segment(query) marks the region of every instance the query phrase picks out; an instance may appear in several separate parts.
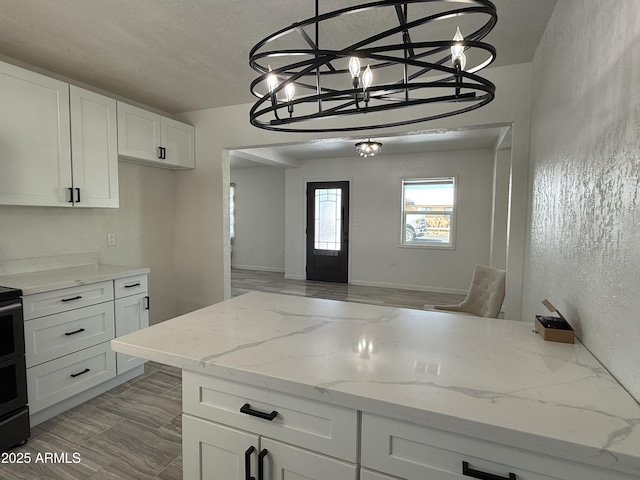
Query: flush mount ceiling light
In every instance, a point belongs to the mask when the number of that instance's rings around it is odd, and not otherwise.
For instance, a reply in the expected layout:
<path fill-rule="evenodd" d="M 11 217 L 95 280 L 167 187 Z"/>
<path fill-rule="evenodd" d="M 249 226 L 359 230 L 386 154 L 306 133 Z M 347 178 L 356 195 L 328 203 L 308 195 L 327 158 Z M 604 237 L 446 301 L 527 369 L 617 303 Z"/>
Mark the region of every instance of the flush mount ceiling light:
<path fill-rule="evenodd" d="M 256 44 L 250 52 L 250 66 L 260 75 L 251 82 L 251 91 L 258 99 L 250 111 L 250 121 L 254 126 L 269 130 L 296 132 L 345 132 L 401 126 L 461 114 L 481 107 L 492 101 L 495 95 L 495 85 L 476 74 L 495 60 L 495 47 L 481 41 L 493 28 L 497 20 L 496 8 L 490 0 L 418 0 L 399 2 L 382 0 L 343 8 L 325 13 L 320 13 L 319 0 L 315 0 L 315 15 L 276 32 Z"/>
<path fill-rule="evenodd" d="M 368 139 L 362 141 L 355 144 L 355 149 L 358 154 L 363 157 L 367 157 L 374 156 L 382 151 L 382 143 L 379 142 L 372 139 Z"/>

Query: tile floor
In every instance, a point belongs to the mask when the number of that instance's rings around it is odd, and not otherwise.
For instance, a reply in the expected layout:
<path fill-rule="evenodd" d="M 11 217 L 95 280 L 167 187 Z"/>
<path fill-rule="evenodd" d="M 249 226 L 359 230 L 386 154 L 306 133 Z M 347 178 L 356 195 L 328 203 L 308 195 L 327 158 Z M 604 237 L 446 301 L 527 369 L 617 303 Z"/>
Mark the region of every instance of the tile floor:
<path fill-rule="evenodd" d="M 181 370 L 148 361 L 144 374 L 83 404 L 33 428 L 31 438 L 26 445 L 13 449 L 12 453 L 29 453 L 33 461 L 29 464 L 0 464 L 0 480 L 182 480 L 181 431 Z M 424 304 L 459 303 L 464 296 L 403 290 L 283 279 L 283 274 L 279 273 L 232 270 L 232 295 L 237 296 L 252 290 L 374 304 L 422 309 Z M 63 464 L 34 462 L 38 454 L 67 452 L 71 463 L 76 452 L 81 462 Z"/>

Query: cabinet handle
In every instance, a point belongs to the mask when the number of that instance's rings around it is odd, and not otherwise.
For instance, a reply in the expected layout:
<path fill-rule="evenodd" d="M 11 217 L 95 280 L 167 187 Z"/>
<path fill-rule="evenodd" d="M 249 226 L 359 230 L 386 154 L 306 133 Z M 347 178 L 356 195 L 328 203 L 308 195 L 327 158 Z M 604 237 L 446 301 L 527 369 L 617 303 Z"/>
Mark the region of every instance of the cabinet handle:
<path fill-rule="evenodd" d="M 74 200 L 72 199 L 74 198 L 73 193 L 73 188 L 70 187 L 68 188 L 69 192 L 69 199 L 68 203 L 73 203 Z"/>
<path fill-rule="evenodd" d="M 128 288 L 139 287 L 141 285 L 140 282 L 139 282 L 132 284 L 124 285 L 124 288 Z"/>
<path fill-rule="evenodd" d="M 86 330 L 83 328 L 81 328 L 72 332 L 67 332 L 66 331 L 65 336 L 70 336 L 79 333 L 83 332 Z"/>
<path fill-rule="evenodd" d="M 76 203 L 80 203 L 81 202 L 80 189 L 81 188 L 75 188 L 75 189 L 77 193 L 77 198 Z"/>
<path fill-rule="evenodd" d="M 240 412 L 242 413 L 257 417 L 271 421 L 279 414 L 275 410 L 270 413 L 261 412 L 256 410 L 252 409 L 249 403 L 246 403 L 241 407 Z"/>
<path fill-rule="evenodd" d="M 509 471 L 509 476 L 505 477 L 492 474 L 469 468 L 468 462 L 464 461 L 462 463 L 463 471 L 463 475 L 467 476 L 481 480 L 517 480 L 516 474 Z"/>
<path fill-rule="evenodd" d="M 145 296 L 144 299 L 144 307 L 142 307 L 146 310 L 149 310 L 150 308 L 150 298 L 149 296 Z"/>
<path fill-rule="evenodd" d="M 74 378 L 84 374 L 88 372 L 90 372 L 90 370 L 89 368 L 85 368 L 84 370 L 80 372 L 75 374 L 73 374 L 69 375 Z"/>
<path fill-rule="evenodd" d="M 166 159 L 166 148 L 164 147 L 159 147 L 159 153 L 158 158 L 161 159 Z"/>
<path fill-rule="evenodd" d="M 254 446 L 250 446 L 245 452 L 245 480 L 255 480 L 255 477 L 254 477 L 250 475 L 251 471 L 251 467 L 250 460 L 251 454 L 255 451 L 255 447 Z"/>
<path fill-rule="evenodd" d="M 259 453 L 258 458 L 258 480 L 264 480 L 264 457 L 268 454 L 268 450 L 264 449 Z"/>
<path fill-rule="evenodd" d="M 77 300 L 82 298 L 82 296 L 77 296 L 75 297 L 68 298 L 64 299 L 61 299 L 62 302 L 67 302 Z"/>

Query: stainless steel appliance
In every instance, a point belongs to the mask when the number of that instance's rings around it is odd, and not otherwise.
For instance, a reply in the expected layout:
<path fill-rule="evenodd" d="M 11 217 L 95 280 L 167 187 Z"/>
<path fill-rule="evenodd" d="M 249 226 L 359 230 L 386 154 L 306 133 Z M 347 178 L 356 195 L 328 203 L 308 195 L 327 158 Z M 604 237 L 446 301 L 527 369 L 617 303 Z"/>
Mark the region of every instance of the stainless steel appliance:
<path fill-rule="evenodd" d="M 0 287 L 0 451 L 5 451 L 15 446 L 26 442 L 30 435 L 29 412 L 27 402 L 27 394 L 23 314 L 21 297 L 22 291 L 18 289 Z"/>

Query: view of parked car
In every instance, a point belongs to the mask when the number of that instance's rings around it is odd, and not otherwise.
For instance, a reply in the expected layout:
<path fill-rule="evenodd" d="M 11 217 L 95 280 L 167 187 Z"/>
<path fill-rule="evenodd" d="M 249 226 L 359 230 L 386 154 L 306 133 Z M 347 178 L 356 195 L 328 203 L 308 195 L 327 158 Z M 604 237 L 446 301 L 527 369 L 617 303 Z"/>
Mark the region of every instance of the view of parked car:
<path fill-rule="evenodd" d="M 405 229 L 406 241 L 413 241 L 416 237 L 420 237 L 424 235 L 427 229 L 427 224 L 424 215 L 414 214 L 406 214 L 406 227 Z"/>

